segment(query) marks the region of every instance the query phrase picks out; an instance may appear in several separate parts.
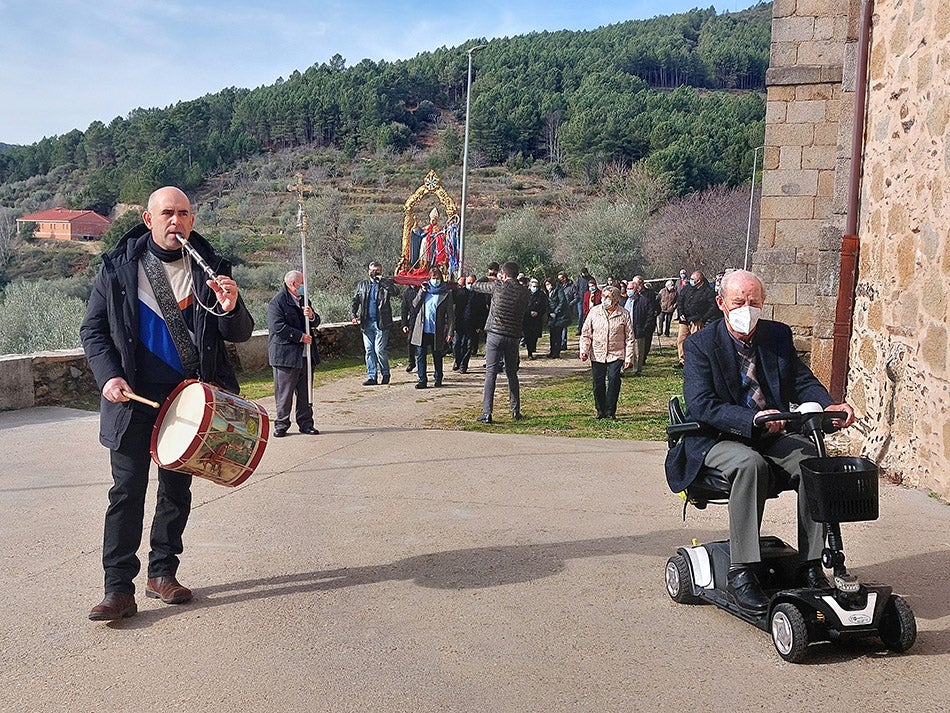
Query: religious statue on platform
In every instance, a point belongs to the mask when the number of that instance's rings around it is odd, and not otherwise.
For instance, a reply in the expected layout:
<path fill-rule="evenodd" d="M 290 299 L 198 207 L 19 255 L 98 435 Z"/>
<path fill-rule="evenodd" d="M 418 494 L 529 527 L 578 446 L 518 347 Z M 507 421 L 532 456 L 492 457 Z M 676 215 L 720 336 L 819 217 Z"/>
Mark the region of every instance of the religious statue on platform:
<path fill-rule="evenodd" d="M 438 174 L 431 170 L 426 176 L 422 184 L 405 203 L 402 256 L 396 270 L 397 281 L 426 281 L 430 267 L 440 266 L 449 282 L 458 279 L 461 268 L 459 250 L 459 216 L 454 202 L 442 186 Z M 421 227 L 415 212 L 416 205 L 428 195 L 436 195 L 440 204 L 429 211 L 428 223 Z M 440 225 L 440 206 L 446 215 L 444 226 Z"/>

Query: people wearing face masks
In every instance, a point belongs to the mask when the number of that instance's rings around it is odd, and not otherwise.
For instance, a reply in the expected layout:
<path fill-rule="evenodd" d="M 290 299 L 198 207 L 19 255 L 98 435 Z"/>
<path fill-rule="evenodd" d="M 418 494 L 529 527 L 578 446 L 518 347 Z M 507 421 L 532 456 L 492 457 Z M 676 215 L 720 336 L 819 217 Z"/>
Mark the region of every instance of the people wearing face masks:
<path fill-rule="evenodd" d="M 455 337 L 453 341 L 453 349 L 454 363 L 452 369 L 461 373 L 467 373 L 474 348 L 477 343 L 479 333 L 484 323 L 484 319 L 481 296 L 474 292 L 473 287 L 476 279 L 474 274 L 470 274 L 466 278 L 462 278 L 454 294 L 455 308 Z"/>
<path fill-rule="evenodd" d="M 632 373 L 636 376 L 640 375 L 649 353 L 656 324 L 656 317 L 659 312 L 659 303 L 655 293 L 646 286 L 642 276 L 637 275 L 628 281 L 626 302 L 624 306 L 631 316 L 636 345 L 635 365 Z"/>
<path fill-rule="evenodd" d="M 548 323 L 550 339 L 550 345 L 549 358 L 559 358 L 563 346 L 565 329 L 571 320 L 569 303 L 561 285 L 557 280 L 549 278 L 544 281 L 548 300 Z"/>
<path fill-rule="evenodd" d="M 664 287 L 660 289 L 658 295 L 660 306 L 660 314 L 657 321 L 657 333 L 665 337 L 671 337 L 670 331 L 672 322 L 673 311 L 675 312 L 678 293 L 676 289 L 674 280 L 667 280 Z"/>
<path fill-rule="evenodd" d="M 633 327 L 628 311 L 619 306 L 620 294 L 618 287 L 604 287 L 601 303 L 590 310 L 581 332 L 579 357 L 582 362 L 590 360 L 592 373 L 592 387 L 597 419 L 616 420 L 616 410 L 619 397 L 621 369 L 629 369 L 634 359 L 635 344 Z"/>
<path fill-rule="evenodd" d="M 374 386 L 378 383 L 390 384 L 390 368 L 388 350 L 389 331 L 393 323 L 391 301 L 400 292 L 391 279 L 382 279 L 382 266 L 377 260 L 368 264 L 368 278 L 358 283 L 351 304 L 352 323 L 360 325 L 364 343 L 367 377 L 362 386 Z"/>
<path fill-rule="evenodd" d="M 577 328 L 579 333 L 582 327 L 584 318 L 589 310 L 585 308 L 584 304 L 589 288 L 589 283 L 592 277 L 587 267 L 582 267 L 574 285 L 575 289 L 577 320 Z"/>
<path fill-rule="evenodd" d="M 414 300 L 410 321 L 412 325 L 410 340 L 417 350 L 416 374 L 418 379 L 415 388 L 424 390 L 428 386 L 426 353 L 432 353 L 434 373 L 434 387 L 443 386 L 443 360 L 446 344 L 450 342 L 453 334 L 455 314 L 453 289 L 444 283 L 441 268 L 433 266 L 429 273 L 429 280 L 422 285 Z"/>
<path fill-rule="evenodd" d="M 596 279 L 591 276 L 585 284 L 584 290 L 579 296 L 582 312 L 579 330 L 582 326 L 583 322 L 593 307 L 600 304 L 601 300 L 601 291 L 598 286 Z"/>
<path fill-rule="evenodd" d="M 311 363 L 318 363 L 319 359 L 314 348 L 312 334 L 307 330 L 305 317 L 310 320 L 310 327 L 314 328 L 320 324 L 320 318 L 309 303 L 302 307 L 303 298 L 304 276 L 300 271 L 292 270 L 285 275 L 284 286 L 269 303 L 267 308 L 268 336 L 268 358 L 273 370 L 275 395 L 276 417 L 273 423 L 274 437 L 284 437 L 291 424 L 291 408 L 296 397 L 295 421 L 301 433 L 316 436 L 319 432 L 314 426 L 313 408 L 310 399 L 310 375 L 306 359 L 306 350 L 311 348 Z"/>
<path fill-rule="evenodd" d="M 683 344 L 688 336 L 697 332 L 709 321 L 717 319 L 719 315 L 719 311 L 716 305 L 716 292 L 708 282 L 702 272 L 697 270 L 692 273 L 689 279 L 689 284 L 680 291 L 677 303 L 677 309 L 679 324 L 679 329 L 677 339 L 677 346 L 679 362 L 677 366 L 681 369 L 685 361 L 685 354 Z"/>
<path fill-rule="evenodd" d="M 728 505 L 731 561 L 726 590 L 740 608 L 758 614 L 767 611 L 769 604 L 755 573 L 761 558 L 759 530 L 772 477 L 787 477 L 789 486 L 798 489 L 798 538 L 800 587 L 828 587 L 822 568 L 823 525 L 812 520 L 800 476 L 802 461 L 817 454 L 814 444 L 802 435 L 785 432 L 785 422 L 772 422 L 760 427 L 753 425 L 756 415 L 788 411 L 792 403 L 817 402 L 824 410 L 845 412 L 848 416 L 836 425 L 847 428 L 854 420 L 854 409 L 846 403 L 832 404 L 832 397 L 798 356 L 790 328 L 782 323 L 760 318 L 766 295 L 762 281 L 752 272 L 738 270 L 724 275 L 716 302 L 726 319 L 715 321 L 687 339 L 683 394 L 690 419 L 703 427 L 697 434 L 686 434 L 667 454 L 666 471 L 670 489 L 679 494 L 697 478 L 703 465 L 716 470 L 731 484 Z"/>
<path fill-rule="evenodd" d="M 540 284 L 537 278 L 530 278 L 528 286 L 531 296 L 523 322 L 523 336 L 529 359 L 533 359 L 537 349 L 537 343 L 542 333 L 544 322 L 548 313 L 548 297 L 546 292 L 540 288 Z"/>

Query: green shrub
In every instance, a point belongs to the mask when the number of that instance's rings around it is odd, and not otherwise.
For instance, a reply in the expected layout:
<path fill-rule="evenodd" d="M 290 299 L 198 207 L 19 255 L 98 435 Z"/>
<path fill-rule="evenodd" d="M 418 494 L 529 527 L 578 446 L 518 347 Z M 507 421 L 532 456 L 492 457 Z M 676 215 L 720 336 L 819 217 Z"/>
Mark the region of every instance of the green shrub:
<path fill-rule="evenodd" d="M 39 351 L 76 348 L 80 347 L 79 328 L 85 313 L 85 302 L 79 298 L 52 292 L 46 282 L 17 281 L 7 286 L 0 301 L 0 354 L 27 354 Z"/>

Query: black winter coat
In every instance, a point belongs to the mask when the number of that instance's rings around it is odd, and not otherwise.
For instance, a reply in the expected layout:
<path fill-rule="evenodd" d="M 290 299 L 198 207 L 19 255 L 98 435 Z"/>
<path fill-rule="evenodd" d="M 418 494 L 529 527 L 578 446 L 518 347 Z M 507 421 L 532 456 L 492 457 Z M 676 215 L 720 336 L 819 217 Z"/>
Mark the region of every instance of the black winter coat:
<path fill-rule="evenodd" d="M 138 263 L 152 236 L 145 224 L 140 224 L 124 235 L 115 248 L 102 256 L 102 265 L 94 282 L 80 334 L 87 360 L 100 391 L 109 380 L 116 377 L 123 377 L 134 391 L 138 380 L 135 357 L 138 340 Z M 240 296 L 238 306 L 225 316 L 213 316 L 199 306 L 195 307 L 195 328 L 199 358 L 199 379 L 237 394 L 240 388 L 224 342 L 243 342 L 250 338 L 255 323 Z M 118 448 L 132 415 L 133 401 L 114 403 L 102 397 L 100 411 L 100 442 L 111 449 Z M 210 244 L 193 230 L 188 241 L 202 256 L 216 274 L 230 276 L 230 264 L 215 254 Z M 207 276 L 196 263 L 192 267 L 196 299 L 206 306 L 217 304 L 213 291 L 206 284 Z"/>

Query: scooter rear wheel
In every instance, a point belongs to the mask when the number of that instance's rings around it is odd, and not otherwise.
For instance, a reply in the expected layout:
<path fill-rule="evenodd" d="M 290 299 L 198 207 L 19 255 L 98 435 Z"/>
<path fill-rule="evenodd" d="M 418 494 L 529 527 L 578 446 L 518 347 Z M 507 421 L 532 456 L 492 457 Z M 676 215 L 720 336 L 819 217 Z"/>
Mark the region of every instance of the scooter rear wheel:
<path fill-rule="evenodd" d="M 883 643 L 889 650 L 899 653 L 909 650 L 916 640 L 917 630 L 915 617 L 911 608 L 901 596 L 891 594 L 885 606 L 879 628 L 879 635 Z"/>
<path fill-rule="evenodd" d="M 809 643 L 808 628 L 802 612 L 793 604 L 789 602 L 782 602 L 775 607 L 771 616 L 770 627 L 774 646 L 781 657 L 791 663 L 798 663 L 803 660 Z"/>
<path fill-rule="evenodd" d="M 683 554 L 677 553 L 668 560 L 665 571 L 665 581 L 668 594 L 675 602 L 683 604 L 693 604 L 700 600 L 693 593 L 693 584 L 690 566 L 688 560 Z"/>

